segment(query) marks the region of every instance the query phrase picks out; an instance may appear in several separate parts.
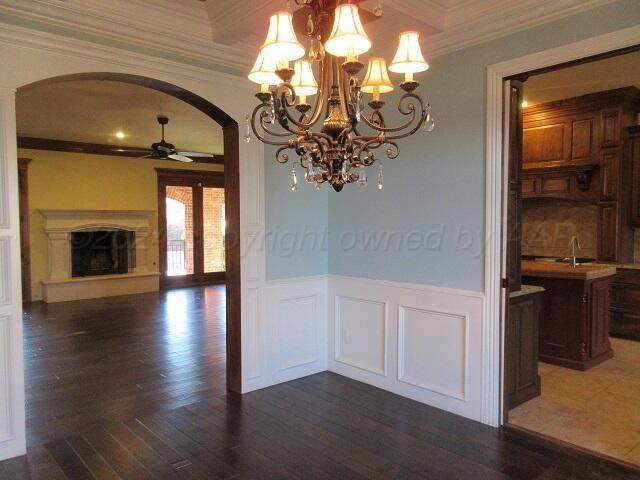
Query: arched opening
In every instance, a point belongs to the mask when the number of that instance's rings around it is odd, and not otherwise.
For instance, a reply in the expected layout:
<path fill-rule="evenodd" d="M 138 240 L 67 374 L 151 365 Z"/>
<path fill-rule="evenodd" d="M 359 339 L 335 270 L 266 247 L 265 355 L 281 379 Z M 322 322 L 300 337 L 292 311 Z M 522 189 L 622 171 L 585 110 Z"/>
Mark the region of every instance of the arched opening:
<path fill-rule="evenodd" d="M 237 122 L 221 109 L 204 98 L 176 85 L 147 77 L 118 73 L 97 72 L 67 75 L 47 79 L 24 86 L 18 90 L 34 88 L 46 84 L 79 80 L 97 80 L 119 82 L 145 87 L 164 93 L 184 102 L 198 110 L 222 127 L 224 148 L 224 198 L 222 203 L 224 210 L 220 217 L 224 218 L 224 255 L 215 261 L 224 263 L 226 290 L 226 381 L 228 390 L 241 393 L 241 354 L 240 331 L 241 320 L 240 315 L 241 294 L 240 283 L 240 209 L 239 186 L 239 139 Z M 219 218 L 215 222 L 220 223 Z"/>

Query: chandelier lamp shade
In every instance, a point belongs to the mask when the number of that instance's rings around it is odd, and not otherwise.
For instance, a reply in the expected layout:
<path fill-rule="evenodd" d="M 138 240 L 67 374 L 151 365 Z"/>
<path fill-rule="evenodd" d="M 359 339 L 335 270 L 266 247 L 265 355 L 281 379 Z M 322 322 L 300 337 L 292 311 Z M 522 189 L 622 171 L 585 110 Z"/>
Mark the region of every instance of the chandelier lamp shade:
<path fill-rule="evenodd" d="M 325 45 L 325 50 L 332 55 L 339 57 L 345 57 L 349 60 L 354 60 L 356 56 L 363 54 L 369 51 L 372 45 L 365 31 L 360 19 L 357 6 L 353 4 L 343 4 L 336 7 L 334 15 L 334 19 L 333 28 L 330 36 Z"/>
<path fill-rule="evenodd" d="M 306 182 L 320 189 L 328 182 L 338 193 L 347 184 L 367 185 L 367 169 L 377 161 L 376 153 L 381 150 L 386 158 L 395 160 L 399 155 L 398 141 L 417 133 L 421 127 L 430 132 L 435 126 L 430 106 L 416 91 L 420 84 L 413 75 L 427 70 L 429 66 L 422 53 L 419 32 L 411 31 L 401 33 L 396 53 L 388 68 L 386 60 L 379 56 L 369 57 L 366 69 L 359 57 L 370 51 L 373 45 L 365 30 L 356 1 L 332 0 L 293 0 L 300 8 L 294 14 L 286 10 L 270 16 L 267 37 L 249 74 L 249 79 L 261 87 L 257 94 L 259 103 L 247 117 L 245 139 L 249 143 L 253 135 L 263 143 L 277 147 L 276 160 L 283 164 L 293 160 L 290 175 L 290 189 L 295 192 L 298 188 L 297 167 L 302 170 Z M 388 126 L 381 110 L 386 106 L 382 96 L 396 89 L 388 72 L 404 75 L 396 108 L 402 119 L 397 126 Z M 308 52 L 298 38 L 294 26 L 300 24 L 300 15 L 304 15 L 309 46 Z M 382 190 L 384 179 L 381 163 L 377 177 L 378 188 Z M 365 95 L 369 96 L 365 109 Z"/>

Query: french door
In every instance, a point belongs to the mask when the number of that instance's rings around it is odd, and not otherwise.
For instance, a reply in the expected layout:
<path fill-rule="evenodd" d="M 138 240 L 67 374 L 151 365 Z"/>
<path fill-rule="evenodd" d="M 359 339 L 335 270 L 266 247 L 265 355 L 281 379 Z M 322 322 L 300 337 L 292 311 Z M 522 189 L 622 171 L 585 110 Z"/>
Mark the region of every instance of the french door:
<path fill-rule="evenodd" d="M 170 169 L 156 169 L 158 178 L 159 260 L 161 274 L 160 281 L 162 288 L 222 283 L 225 279 L 225 246 L 224 242 L 225 224 L 224 173 L 216 172 Z"/>

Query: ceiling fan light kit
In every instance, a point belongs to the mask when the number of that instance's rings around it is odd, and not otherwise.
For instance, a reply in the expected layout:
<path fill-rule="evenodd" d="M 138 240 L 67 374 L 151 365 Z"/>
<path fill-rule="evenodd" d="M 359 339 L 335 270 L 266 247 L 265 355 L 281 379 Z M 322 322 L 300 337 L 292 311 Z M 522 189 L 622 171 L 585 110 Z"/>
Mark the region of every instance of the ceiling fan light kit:
<path fill-rule="evenodd" d="M 360 18 L 358 5 L 349 1 L 333 0 L 294 0 L 300 8 L 295 15 L 308 15 L 305 34 L 309 37 L 310 48 L 305 60 L 305 49 L 298 40 L 294 27 L 294 15 L 288 11 L 278 12 L 270 17 L 268 33 L 249 76 L 250 80 L 261 86 L 256 96 L 260 102 L 246 120 L 245 141 L 250 142 L 252 135 L 265 144 L 277 146 L 276 160 L 280 163 L 288 163 L 290 149 L 297 155 L 290 174 L 292 192 L 297 190 L 296 166 L 303 168 L 305 181 L 319 188 L 327 182 L 337 191 L 341 191 L 345 184 L 354 183 L 365 187 L 367 183 L 365 168 L 377 162 L 375 151 L 381 148 L 387 158 L 393 159 L 399 156 L 398 140 L 414 135 L 423 125 L 426 131 L 432 131 L 435 125 L 430 105 L 414 92 L 420 84 L 413 76 L 430 68 L 422 54 L 418 32 L 408 31 L 400 34 L 397 51 L 389 67 L 383 57 L 370 57 L 362 82 L 359 77 L 365 66 L 358 57 L 369 51 L 372 45 Z M 399 126 L 387 126 L 381 111 L 385 104 L 381 96 L 395 89 L 387 71 L 405 75 L 399 86 L 403 93 L 397 103 L 397 110 L 406 120 Z M 368 113 L 364 106 L 364 94 L 371 95 Z M 380 165 L 378 188 L 382 190 L 383 174 Z M 377 1 L 375 16 L 382 15 Z M 315 97 L 309 104 L 309 97 Z"/>

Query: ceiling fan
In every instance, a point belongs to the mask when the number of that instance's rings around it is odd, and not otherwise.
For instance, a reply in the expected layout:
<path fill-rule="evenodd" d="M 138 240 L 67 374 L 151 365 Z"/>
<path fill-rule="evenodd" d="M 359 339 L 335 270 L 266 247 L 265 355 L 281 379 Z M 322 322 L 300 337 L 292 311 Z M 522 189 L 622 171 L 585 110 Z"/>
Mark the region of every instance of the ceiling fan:
<path fill-rule="evenodd" d="M 158 115 L 157 120 L 161 127 L 161 140 L 152 144 L 151 147 L 151 153 L 141 158 L 154 158 L 175 160 L 187 163 L 188 162 L 193 162 L 193 157 L 213 158 L 213 154 L 199 152 L 185 151 L 177 151 L 175 146 L 165 140 L 164 132 L 165 128 L 169 121 L 168 117 L 164 115 Z"/>

